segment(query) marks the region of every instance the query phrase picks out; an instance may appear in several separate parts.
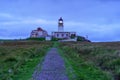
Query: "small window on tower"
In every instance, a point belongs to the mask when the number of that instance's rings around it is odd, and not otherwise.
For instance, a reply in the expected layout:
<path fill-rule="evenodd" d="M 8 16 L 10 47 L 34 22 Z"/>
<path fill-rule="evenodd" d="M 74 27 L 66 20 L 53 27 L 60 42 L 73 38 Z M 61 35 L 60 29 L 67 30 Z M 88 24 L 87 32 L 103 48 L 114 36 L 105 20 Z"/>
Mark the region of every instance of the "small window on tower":
<path fill-rule="evenodd" d="M 62 38 L 64 35 L 65 34 L 62 34 Z"/>
<path fill-rule="evenodd" d="M 57 34 L 57 37 L 59 37 L 59 34 Z"/>
<path fill-rule="evenodd" d="M 65 35 L 68 37 L 68 34 Z"/>

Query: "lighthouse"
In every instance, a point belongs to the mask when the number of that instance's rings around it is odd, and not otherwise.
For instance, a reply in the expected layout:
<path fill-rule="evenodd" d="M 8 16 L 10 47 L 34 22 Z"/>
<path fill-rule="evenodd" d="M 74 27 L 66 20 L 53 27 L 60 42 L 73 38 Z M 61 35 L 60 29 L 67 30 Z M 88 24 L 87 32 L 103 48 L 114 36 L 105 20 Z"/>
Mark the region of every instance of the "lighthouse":
<path fill-rule="evenodd" d="M 58 32 L 64 32 L 64 29 L 63 20 L 61 16 L 60 19 L 58 21 Z"/>
<path fill-rule="evenodd" d="M 64 23 L 62 18 L 61 16 L 58 20 L 58 31 L 52 32 L 52 36 L 55 38 L 64 39 L 70 39 L 72 35 L 73 36 L 74 35 L 75 37 L 76 33 L 77 32 L 72 32 L 64 31 Z"/>

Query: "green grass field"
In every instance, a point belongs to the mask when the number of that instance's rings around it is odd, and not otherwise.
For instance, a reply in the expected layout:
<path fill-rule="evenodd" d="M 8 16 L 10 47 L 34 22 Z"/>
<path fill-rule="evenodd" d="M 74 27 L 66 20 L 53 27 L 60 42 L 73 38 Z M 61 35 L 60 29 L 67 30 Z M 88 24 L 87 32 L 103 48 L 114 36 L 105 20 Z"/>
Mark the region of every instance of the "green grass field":
<path fill-rule="evenodd" d="M 117 42 L 95 43 L 78 42 L 68 42 L 66 43 L 61 43 L 59 47 L 61 48 L 60 50 L 62 55 L 64 58 L 66 62 L 66 66 L 67 68 L 68 74 L 71 78 L 71 80 L 120 80 L 120 50 L 119 52 L 120 47 L 119 42 Z M 73 68 L 72 72 L 70 72 L 71 70 L 70 66 Z M 77 75 L 72 75 L 75 74 Z"/>
<path fill-rule="evenodd" d="M 1 62 L 0 67 L 0 80 L 30 80 L 32 76 L 34 70 L 37 64 L 42 61 L 43 57 L 45 56 L 46 52 L 47 51 L 50 46 L 51 48 L 51 43 L 49 42 L 25 42 L 27 41 L 20 42 L 16 41 L 18 42 L 9 41 L 11 42 L 5 42 L 0 45 L 0 64 Z"/>
<path fill-rule="evenodd" d="M 52 42 L 34 41 L 2 41 L 0 44 L 0 80 L 31 80 L 34 70 L 38 63 L 42 62 L 46 53 L 49 49 L 49 48 L 53 47 L 53 46 L 58 48 L 61 56 L 62 56 L 65 61 L 66 69 L 68 75 L 70 79 L 71 80 L 120 80 L 120 42 L 108 42 L 102 43 L 104 42 L 98 43 L 79 42 Z"/>

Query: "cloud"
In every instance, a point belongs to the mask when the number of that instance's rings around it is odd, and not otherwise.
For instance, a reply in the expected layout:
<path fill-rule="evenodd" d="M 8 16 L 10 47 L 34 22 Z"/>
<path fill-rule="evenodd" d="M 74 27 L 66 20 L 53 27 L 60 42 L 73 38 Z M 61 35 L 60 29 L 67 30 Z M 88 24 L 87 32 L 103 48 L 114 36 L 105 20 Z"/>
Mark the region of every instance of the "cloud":
<path fill-rule="evenodd" d="M 120 0 L 100 0 L 98 1 L 105 2 L 120 2 Z"/>
<path fill-rule="evenodd" d="M 65 29 L 70 30 L 72 30 L 77 31 L 75 30 L 85 32 L 85 31 L 88 32 L 96 32 L 101 33 L 102 31 L 102 35 L 104 33 L 109 33 L 110 30 L 111 32 L 117 29 L 119 29 L 119 25 L 120 25 L 119 23 L 105 24 L 97 24 L 96 22 L 96 24 L 84 22 L 70 21 L 65 21 L 64 23 Z M 0 25 L 9 26 L 15 25 L 14 26 L 20 25 L 18 26 L 23 25 L 31 25 L 35 24 L 36 25 L 40 25 L 44 24 L 46 26 L 47 24 L 48 27 L 52 25 L 56 26 L 57 27 L 58 22 L 54 20 L 50 20 L 35 18 L 26 19 L 28 18 L 14 21 L 0 22 Z"/>
<path fill-rule="evenodd" d="M 76 31 L 78 35 L 84 36 L 84 38 L 87 34 L 88 35 L 90 40 L 93 41 L 115 41 L 120 40 L 119 36 L 120 32 L 119 33 L 120 26 L 119 28 L 120 23 L 105 24 L 97 24 L 85 23 L 76 22 L 72 22 L 68 23 L 67 26 L 68 27 L 70 27 L 66 29 L 70 31 L 73 30 L 71 31 Z M 71 25 L 70 23 L 71 23 L 73 24 Z"/>
<path fill-rule="evenodd" d="M 0 13 L 0 18 L 13 18 L 13 15 L 6 13 Z"/>
<path fill-rule="evenodd" d="M 5 27 L 7 28 L 1 28 L 0 26 L 0 39 L 14 39 L 25 38 L 29 37 L 30 33 L 31 32 L 27 31 L 29 29 L 23 28 L 21 29 L 19 26 L 17 29 L 13 28 Z"/>
<path fill-rule="evenodd" d="M 21 23 L 26 24 L 44 24 L 49 25 L 47 24 L 52 25 L 56 24 L 56 21 L 51 21 L 43 19 L 33 19 L 29 20 L 25 20 L 21 21 Z"/>
<path fill-rule="evenodd" d="M 111 21 L 110 23 L 110 19 L 105 16 L 104 18 L 104 16 L 100 18 L 99 17 L 98 15 L 92 18 L 91 19 L 91 20 L 87 22 L 88 21 L 81 21 L 77 20 L 77 21 L 72 19 L 72 21 L 68 21 L 71 19 L 65 20 L 64 24 L 65 28 L 65 31 L 74 31 L 78 33 L 78 35 L 82 35 L 83 36 L 88 35 L 90 38 L 90 40 L 95 41 L 103 41 L 112 40 L 116 40 L 120 39 L 118 35 L 119 34 L 120 34 L 118 30 L 120 29 L 119 26 L 120 25 L 119 22 L 113 22 Z M 58 22 L 57 20 L 53 19 L 39 18 L 29 16 L 25 17 L 21 16 L 23 17 L 13 15 L 9 14 L 2 14 L 1 12 L 0 17 L 8 18 L 12 20 L 8 20 L 0 22 L 0 26 L 5 27 L 11 29 L 8 27 L 13 27 L 14 25 L 14 28 L 10 28 L 14 30 L 12 30 L 0 32 L 2 35 L 0 37 L 2 36 L 5 37 L 18 37 L 18 38 L 22 36 L 24 36 L 24 37 L 28 35 L 29 37 L 29 33 L 32 29 L 36 29 L 36 27 L 39 27 L 34 25 L 42 25 L 42 27 L 46 29 L 49 32 L 54 30 L 54 29 L 52 28 L 56 28 L 55 30 L 58 31 L 57 30 L 57 26 Z M 105 13 L 107 16 L 107 11 Z M 101 12 L 102 12 L 102 10 L 98 11 Z M 28 27 L 29 27 L 29 31 L 28 32 Z M 95 10 L 97 9 L 93 9 L 93 11 Z M 113 13 L 115 12 L 111 11 L 109 12 L 113 12 Z M 94 21 L 93 23 L 90 21 Z M 114 10 L 117 11 L 117 10 L 118 9 Z M 112 20 L 114 19 L 112 18 L 111 18 Z M 100 6 L 99 9 L 101 8 Z M 30 26 L 26 26 L 27 25 L 28 25 Z M 114 9 L 113 7 L 112 9 Z M 90 10 L 92 10 L 91 8 Z M 105 10 L 107 10 L 106 8 Z M 108 20 L 108 24 L 107 22 Z M 26 29 L 24 28 L 26 27 Z M 116 18 L 115 19 L 116 21 Z M 30 28 L 31 27 L 33 28 Z M 11 32 L 13 33 L 10 33 Z M 8 35 L 9 34 L 11 35 Z"/>
<path fill-rule="evenodd" d="M 28 19 L 30 18 L 26 19 L 28 18 L 24 19 L 24 17 L 22 20 L 22 18 L 18 20 L 17 21 L 17 17 L 16 20 L 7 21 L 1 22 L 0 21 L 0 25 L 17 25 L 22 24 L 20 25 L 27 24 L 44 24 L 49 25 L 47 24 L 52 25 L 56 24 L 56 21 L 51 21 L 43 19 L 37 19 L 39 18 L 33 19 L 35 18 Z"/>
<path fill-rule="evenodd" d="M 0 28 L 0 38 L 2 36 L 6 36 L 8 34 L 5 34 L 9 31 L 6 29 Z"/>
<path fill-rule="evenodd" d="M 39 24 L 52 25 L 57 25 L 58 23 L 58 21 L 56 20 L 51 20 L 39 18 L 31 17 L 23 17 L 25 18 L 21 17 L 16 16 L 18 17 L 14 16 L 13 16 L 11 17 L 15 19 L 13 20 L 6 21 L 8 20 L 0 22 L 0 25 L 5 25 L 3 26 L 8 25 L 6 26 L 13 25 L 20 25 L 18 24 L 22 25 L 26 25 L 29 24 L 27 25 L 34 24 Z M 96 24 L 91 24 L 83 22 L 71 21 L 66 21 L 64 22 L 65 26 L 75 27 L 73 26 L 87 26 L 91 25 L 92 26 L 96 26 Z"/>

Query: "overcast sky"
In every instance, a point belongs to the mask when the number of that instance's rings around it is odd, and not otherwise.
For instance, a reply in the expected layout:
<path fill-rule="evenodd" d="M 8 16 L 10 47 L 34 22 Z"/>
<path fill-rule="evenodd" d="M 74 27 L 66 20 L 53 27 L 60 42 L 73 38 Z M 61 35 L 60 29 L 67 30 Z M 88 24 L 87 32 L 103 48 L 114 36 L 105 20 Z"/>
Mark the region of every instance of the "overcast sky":
<path fill-rule="evenodd" d="M 88 38 L 92 41 L 120 41 L 120 0 L 0 0 L 0 39 L 5 39 L 26 38 L 30 36 L 30 32 L 38 27 L 42 27 L 43 29 L 47 30 L 50 35 L 52 31 L 57 31 L 58 25 L 58 19 L 59 17 L 63 17 L 64 21 L 64 30 L 67 31 L 76 31 L 77 33 L 77 35 L 84 36 L 88 35 Z"/>

